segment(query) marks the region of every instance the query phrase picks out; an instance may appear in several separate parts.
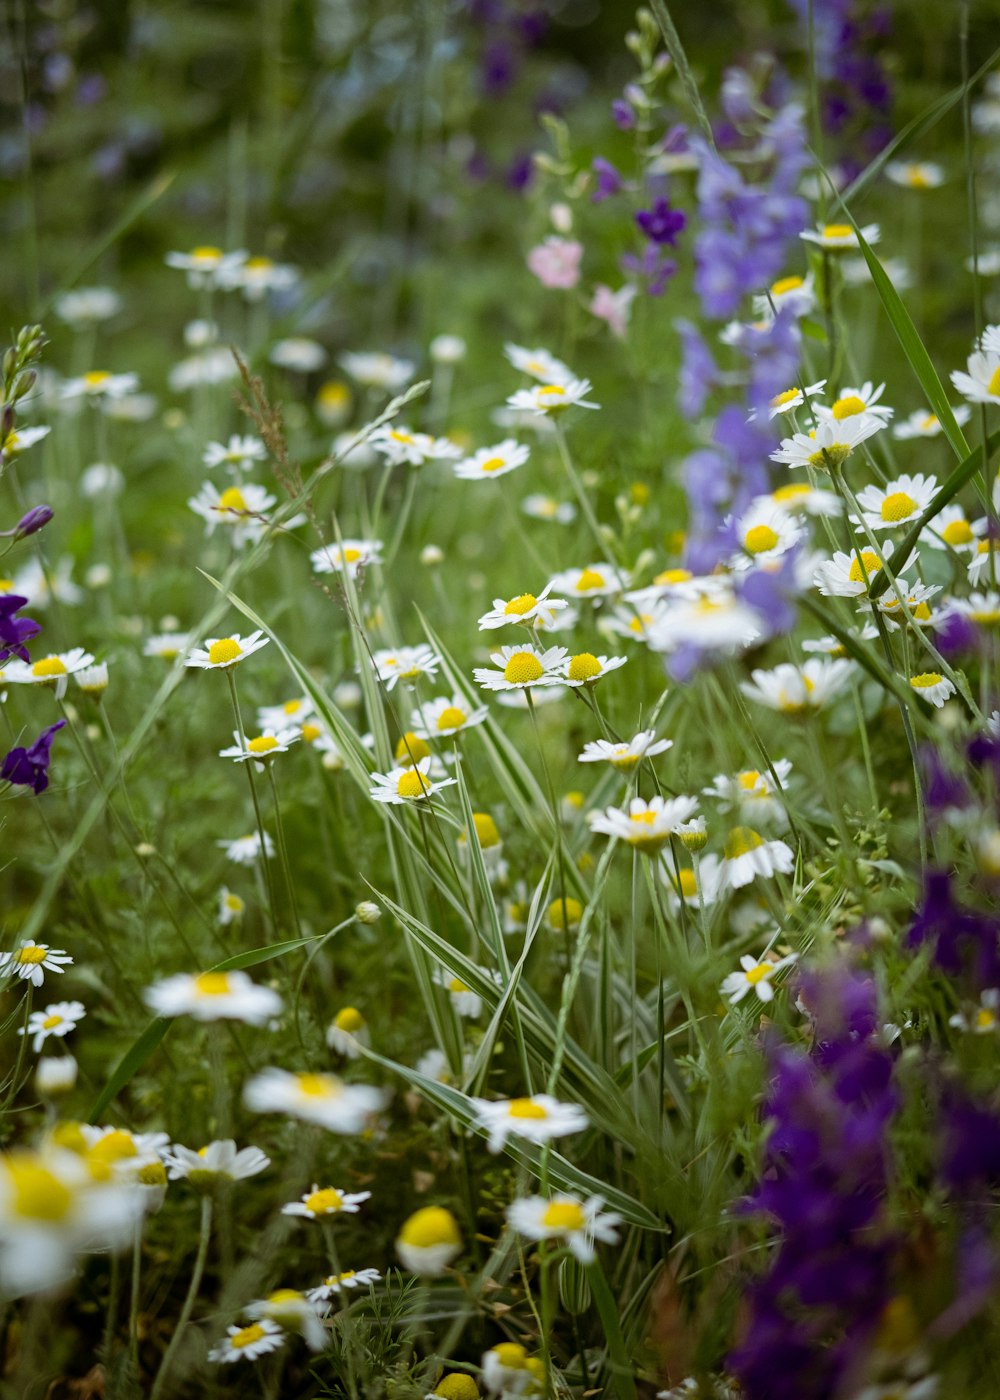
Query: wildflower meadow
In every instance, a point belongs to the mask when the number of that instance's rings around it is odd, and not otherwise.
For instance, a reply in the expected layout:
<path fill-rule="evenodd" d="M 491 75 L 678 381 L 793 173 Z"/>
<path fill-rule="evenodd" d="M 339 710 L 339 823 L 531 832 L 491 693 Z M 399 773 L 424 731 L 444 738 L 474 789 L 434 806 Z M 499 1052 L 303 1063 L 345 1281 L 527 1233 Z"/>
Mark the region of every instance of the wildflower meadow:
<path fill-rule="evenodd" d="M 1000 1393 L 1000 388 L 1000 9 L 994 0 L 648 0 L 258 0 L 10 0 L 1 10 L 0 849 L 0 1396 L 20 1400 L 511 1400 L 992 1400 Z"/>

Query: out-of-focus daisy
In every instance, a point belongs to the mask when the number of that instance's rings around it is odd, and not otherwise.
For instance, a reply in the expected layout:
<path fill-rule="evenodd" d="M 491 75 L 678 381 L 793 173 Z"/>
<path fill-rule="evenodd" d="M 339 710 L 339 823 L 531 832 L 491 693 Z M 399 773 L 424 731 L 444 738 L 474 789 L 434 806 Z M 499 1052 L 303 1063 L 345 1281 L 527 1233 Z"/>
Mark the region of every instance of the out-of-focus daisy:
<path fill-rule="evenodd" d="M 185 661 L 185 666 L 203 669 L 227 669 L 238 664 L 267 645 L 270 639 L 259 630 L 244 638 L 237 633 L 227 637 L 207 640 L 204 647 L 196 647 L 192 649 Z"/>
<path fill-rule="evenodd" d="M 531 494 L 521 502 L 521 510 L 527 515 L 536 519 L 569 525 L 576 517 L 577 511 L 575 505 L 570 502 L 560 502 L 556 498 L 542 494 Z"/>
<path fill-rule="evenodd" d="M 53 949 L 45 944 L 26 939 L 14 950 L 0 953 L 0 974 L 30 981 L 35 988 L 43 985 L 45 972 L 62 973 L 67 965 L 73 965 L 74 959 L 63 950 Z"/>
<path fill-rule="evenodd" d="M 167 978 L 146 989 L 143 995 L 145 1002 L 160 1016 L 189 1015 L 198 1020 L 237 1019 L 253 1025 L 265 1025 L 280 1012 L 282 1005 L 281 997 L 270 988 L 256 984 L 242 971 L 218 972 L 209 971 L 197 975 L 179 974 Z"/>
<path fill-rule="evenodd" d="M 73 561 L 69 556 L 65 556 L 44 568 L 39 558 L 31 558 L 16 572 L 11 590 L 26 597 L 30 607 L 43 607 L 54 601 L 72 606 L 80 604 L 85 598 L 84 591 L 72 581 Z"/>
<path fill-rule="evenodd" d="M 0 451 L 4 459 L 16 457 L 47 436 L 51 430 L 49 426 L 36 426 L 12 429 L 0 441 Z"/>
<path fill-rule="evenodd" d="M 170 1180 L 186 1179 L 197 1190 L 210 1190 L 220 1181 L 234 1182 L 256 1176 L 270 1165 L 270 1160 L 259 1148 L 252 1146 L 237 1150 L 235 1141 L 231 1139 L 214 1141 L 196 1150 L 174 1143 L 164 1154 L 164 1160 Z"/>
<path fill-rule="evenodd" d="M 264 706 L 258 707 L 257 716 L 258 724 L 263 732 L 274 732 L 284 727 L 302 724 L 314 714 L 314 702 L 306 696 L 297 696 L 277 705 Z"/>
<path fill-rule="evenodd" d="M 672 835 L 676 835 L 678 826 L 691 818 L 697 810 L 697 799 L 689 796 L 667 798 L 657 795 L 648 802 L 638 797 L 631 799 L 628 810 L 609 806 L 604 812 L 592 812 L 588 819 L 591 830 L 623 841 L 644 854 L 656 854 L 666 845 Z"/>
<path fill-rule="evenodd" d="M 32 662 L 25 662 L 18 659 L 9 660 L 5 665 L 3 675 L 5 683 L 44 685 L 54 688 L 58 699 L 65 694 L 69 676 L 88 668 L 94 663 L 94 656 L 80 647 L 76 647 L 67 652 L 50 655 Z"/>
<path fill-rule="evenodd" d="M 195 389 L 202 385 L 212 385 L 227 382 L 238 377 L 238 366 L 229 347 L 209 346 L 173 365 L 168 375 L 168 384 L 172 391 L 180 393 Z"/>
<path fill-rule="evenodd" d="M 785 310 L 797 317 L 808 315 L 815 307 L 816 303 L 813 279 L 811 274 L 806 276 L 792 275 L 777 280 L 769 287 L 766 295 L 753 297 L 753 311 L 756 316 L 765 316 Z"/>
<path fill-rule="evenodd" d="M 209 481 L 202 485 L 198 495 L 188 499 L 188 507 L 206 521 L 206 534 L 211 535 L 218 524 L 229 529 L 233 546 L 239 548 L 248 543 L 255 543 L 261 539 L 268 527 L 266 515 L 276 504 L 276 499 L 261 486 L 250 483 L 239 486 L 232 485 L 220 491 Z"/>
<path fill-rule="evenodd" d="M 736 536 L 741 549 L 731 560 L 733 567 L 742 570 L 757 566 L 764 566 L 780 558 L 799 543 L 803 535 L 802 527 L 792 514 L 768 499 L 754 501 L 736 524 Z"/>
<path fill-rule="evenodd" d="M 793 765 L 786 759 L 776 759 L 773 764 L 778 783 L 769 771 L 743 770 L 734 775 L 716 775 L 711 787 L 702 789 L 703 794 L 721 801 L 737 809 L 746 820 L 762 820 L 787 825 L 787 815 L 779 794 L 785 789 Z"/>
<path fill-rule="evenodd" d="M 860 246 L 855 229 L 849 224 L 830 223 L 813 230 L 805 230 L 799 234 L 802 239 L 818 246 L 828 252 L 857 251 Z M 869 224 L 860 228 L 861 236 L 869 246 L 879 242 L 880 232 L 878 224 Z"/>
<path fill-rule="evenodd" d="M 660 857 L 659 875 L 668 892 L 668 899 L 674 908 L 680 900 L 692 907 L 697 908 L 703 904 L 707 907 L 716 902 L 718 882 L 718 859 L 708 854 L 700 859 L 698 872 L 689 867 L 676 867 L 669 850 L 665 850 Z"/>
<path fill-rule="evenodd" d="M 327 362 L 327 352 L 323 346 L 310 338 L 302 337 L 294 337 L 277 340 L 268 351 L 268 361 L 277 366 L 295 372 L 305 374 L 311 373 L 319 369 Z"/>
<path fill-rule="evenodd" d="M 326 1302 L 336 1294 L 357 1288 L 368 1287 L 381 1280 L 382 1274 L 375 1268 L 365 1268 L 358 1270 L 349 1270 L 327 1277 L 317 1286 L 307 1291 L 306 1296 L 314 1302 Z"/>
<path fill-rule="evenodd" d="M 476 1019 L 482 1012 L 482 998 L 464 983 L 444 968 L 435 968 L 433 974 L 433 981 L 448 993 L 450 1003 L 457 1016 Z"/>
<path fill-rule="evenodd" d="M 967 372 L 953 371 L 950 376 L 952 383 L 965 399 L 973 403 L 1000 404 L 1000 346 L 985 348 L 986 335 L 994 328 L 990 327 L 984 335 L 984 348 L 974 350 L 967 360 Z"/>
<path fill-rule="evenodd" d="M 261 858 L 261 840 L 259 831 L 233 840 L 219 840 L 215 844 L 225 850 L 228 859 L 238 865 L 251 866 Z M 275 849 L 272 838 L 265 831 L 264 838 L 264 853 L 269 858 L 274 857 Z"/>
<path fill-rule="evenodd" d="M 950 608 L 959 612 L 978 626 L 992 628 L 1000 627 L 1000 593 L 989 590 L 989 592 L 972 592 L 968 599 L 952 599 Z"/>
<path fill-rule="evenodd" d="M 476 1098 L 471 1100 L 476 1112 L 475 1127 L 487 1130 L 489 1151 L 496 1153 L 502 1149 L 508 1137 L 512 1135 L 537 1143 L 547 1142 L 555 1138 L 583 1131 L 589 1123 L 586 1113 L 579 1105 L 562 1103 L 548 1094 L 537 1094 L 529 1097 L 493 1101 Z"/>
<path fill-rule="evenodd" d="M 490 656 L 497 669 L 475 668 L 473 674 L 477 683 L 484 688 L 493 691 L 542 687 L 562 683 L 561 666 L 567 655 L 566 648 L 553 647 L 540 651 L 530 644 L 519 647 L 506 646 Z"/>
<path fill-rule="evenodd" d="M 86 1015 L 86 1009 L 80 1001 L 63 1001 L 49 1004 L 42 1010 L 32 1012 L 29 1016 L 27 1026 L 21 1026 L 18 1030 L 18 1034 L 32 1036 L 32 1050 L 38 1054 L 48 1037 L 62 1038 L 69 1034 Z"/>
<path fill-rule="evenodd" d="M 739 826 L 730 830 L 727 836 L 719 869 L 719 879 L 724 886 L 737 889 L 749 884 L 757 877 L 770 878 L 776 873 L 789 874 L 794 866 L 794 853 L 785 842 L 777 839 L 766 839 L 753 829 L 745 826 Z"/>
<path fill-rule="evenodd" d="M 450 698 L 440 697 L 426 702 L 417 709 L 411 719 L 414 733 L 425 739 L 452 737 L 465 730 L 481 723 L 487 718 L 488 708 L 484 706 L 474 708 L 460 695 L 454 695 Z"/>
<path fill-rule="evenodd" d="M 80 690 L 95 700 L 99 700 L 109 686 L 109 669 L 107 663 L 96 663 L 74 673 L 74 679 Z"/>
<path fill-rule="evenodd" d="M 883 486 L 869 485 L 858 493 L 857 500 L 862 509 L 865 524 L 872 530 L 894 529 L 914 522 L 923 514 L 937 490 L 937 478 L 933 476 L 903 474 Z"/>
<path fill-rule="evenodd" d="M 518 1343 L 501 1342 L 483 1354 L 481 1361 L 483 1381 L 490 1394 L 503 1397 L 512 1396 L 532 1396 L 541 1395 L 545 1388 L 545 1371 L 541 1358 L 529 1356 L 525 1348 Z"/>
<path fill-rule="evenodd" d="M 923 627 L 936 625 L 936 620 L 929 605 L 931 600 L 941 591 L 941 585 L 927 585 L 919 583 L 908 583 L 901 599 L 894 590 L 883 594 L 877 601 L 878 611 L 891 620 L 890 631 L 901 625 L 915 625 Z M 867 612 L 871 610 L 871 601 L 863 601 L 858 610 Z"/>
<path fill-rule="evenodd" d="M 403 388 L 412 379 L 416 367 L 412 362 L 382 352 L 353 352 L 340 355 L 339 363 L 355 381 L 365 387 L 395 392 Z"/>
<path fill-rule="evenodd" d="M 549 587 L 554 588 L 557 593 L 578 598 L 593 598 L 621 593 L 627 585 L 622 575 L 612 566 L 602 563 L 594 563 L 581 568 L 568 569 L 556 574 L 550 582 Z"/>
<path fill-rule="evenodd" d="M 521 1234 L 532 1240 L 563 1239 L 573 1254 L 582 1264 L 590 1264 L 595 1256 L 594 1241 L 611 1244 L 619 1242 L 616 1228 L 622 1218 L 614 1212 L 602 1212 L 603 1198 L 594 1196 L 584 1200 L 568 1195 L 557 1195 L 549 1199 L 538 1195 L 516 1199 L 507 1207 L 506 1215 L 511 1226 Z"/>
<path fill-rule="evenodd" d="M 627 741 L 614 742 L 603 740 L 587 742 L 577 760 L 583 763 L 606 762 L 619 771 L 627 772 L 632 770 L 643 760 L 665 752 L 673 746 L 673 741 L 668 739 L 655 740 L 655 730 L 643 730 Z"/>
<path fill-rule="evenodd" d="M 394 768 L 385 774 L 375 772 L 371 774 L 372 785 L 370 795 L 374 801 L 395 805 L 404 805 L 409 802 L 431 799 L 441 788 L 457 783 L 456 778 L 434 778 L 430 776 L 431 758 L 423 758 L 418 763 Z"/>
<path fill-rule="evenodd" d="M 433 338 L 428 348 L 430 357 L 434 364 L 446 366 L 452 366 L 461 362 L 465 358 L 467 351 L 466 341 L 461 337 L 453 334 L 443 333 Z"/>
<path fill-rule="evenodd" d="M 981 1035 L 995 1033 L 1000 1027 L 1000 989 L 990 988 L 981 992 L 979 1008 L 970 1012 L 959 1012 L 949 1018 L 949 1025 L 966 1032 Z"/>
<path fill-rule="evenodd" d="M 939 417 L 928 409 L 920 409 L 894 425 L 893 434 L 898 440 L 909 440 L 919 438 L 933 438 L 942 435 L 943 428 Z M 968 405 L 963 404 L 953 407 L 952 411 L 957 423 L 961 426 L 968 422 L 972 410 Z"/>
<path fill-rule="evenodd" d="M 530 449 L 511 438 L 491 447 L 483 448 L 455 463 L 453 470 L 456 478 L 464 480 L 483 480 L 496 479 L 515 470 L 526 462 L 530 455 Z"/>
<path fill-rule="evenodd" d="M 976 548 L 977 538 L 985 532 L 987 523 L 985 519 L 977 522 L 969 522 L 962 507 L 956 503 L 951 503 L 938 512 L 921 534 L 921 541 L 938 550 L 950 549 L 960 552 L 971 551 Z"/>
<path fill-rule="evenodd" d="M 168 252 L 165 257 L 167 266 L 186 272 L 188 285 L 193 289 L 210 288 L 222 285 L 222 279 L 240 267 L 247 257 L 245 250 L 237 250 L 227 253 L 215 246 L 201 245 L 186 253 L 176 251 Z"/>
<path fill-rule="evenodd" d="M 57 316 L 75 329 L 96 324 L 113 318 L 121 309 L 123 304 L 121 296 L 112 288 L 101 286 L 78 289 L 64 293 L 55 299 L 54 309 Z"/>
<path fill-rule="evenodd" d="M 372 660 L 379 678 L 385 685 L 390 692 L 399 680 L 414 681 L 423 677 L 433 678 L 440 665 L 440 659 L 428 645 L 422 644 L 415 647 L 403 647 L 375 651 Z"/>
<path fill-rule="evenodd" d="M 752 990 L 761 1002 L 771 1002 L 775 993 L 771 981 L 777 972 L 797 961 L 798 954 L 791 954 L 774 962 L 763 958 L 759 961 L 747 954 L 740 958 L 741 970 L 729 974 L 723 982 L 720 991 L 735 1005 Z"/>
<path fill-rule="evenodd" d="M 801 387 L 791 387 L 777 394 L 771 398 L 768 415 L 769 419 L 793 411 L 804 404 L 806 400 L 822 392 L 828 382 L 824 379 L 811 385 Z"/>
<path fill-rule="evenodd" d="M 647 630 L 648 644 L 652 650 L 669 652 L 682 645 L 687 644 L 702 651 L 726 654 L 749 645 L 761 635 L 759 614 L 736 597 L 728 587 L 690 600 L 679 600 L 650 623 Z"/>
<path fill-rule="evenodd" d="M 314 1183 L 311 1191 L 306 1193 L 297 1201 L 286 1204 L 281 1207 L 281 1213 L 290 1216 L 299 1216 L 312 1220 L 324 1219 L 341 1214 L 355 1214 L 359 1212 L 362 1203 L 371 1198 L 371 1192 L 348 1193 L 332 1187 L 320 1188 Z"/>
<path fill-rule="evenodd" d="M 149 657 L 157 657 L 168 662 L 173 662 L 183 653 L 187 650 L 191 642 L 190 634 L 183 632 L 167 632 L 153 635 L 146 640 L 143 646 L 143 655 Z"/>
<path fill-rule="evenodd" d="M 888 161 L 885 167 L 885 174 L 890 181 L 898 186 L 918 190 L 937 188 L 945 182 L 945 172 L 941 165 L 931 162 L 914 162 Z"/>
<path fill-rule="evenodd" d="M 95 401 L 122 398 L 134 392 L 139 387 L 139 379 L 137 374 L 131 372 L 115 374 L 105 370 L 93 370 L 79 377 L 69 379 L 64 381 L 61 387 L 61 397 L 64 401 L 82 398 Z"/>
<path fill-rule="evenodd" d="M 333 1074 L 304 1072 L 292 1073 L 276 1068 L 267 1068 L 244 1085 L 243 1102 L 253 1112 L 278 1112 L 319 1124 L 331 1131 L 343 1134 L 355 1134 L 364 1131 L 370 1118 L 384 1106 L 385 1096 L 382 1090 L 368 1085 L 348 1084 Z"/>
<path fill-rule="evenodd" d="M 298 273 L 294 267 L 275 263 L 267 256 L 251 256 L 238 266 L 224 272 L 220 277 L 220 284 L 227 289 L 239 289 L 249 303 L 261 302 L 271 292 L 286 290 L 295 285 L 298 280 Z"/>
<path fill-rule="evenodd" d="M 885 388 L 885 383 L 875 386 L 872 381 L 866 381 L 859 387 L 844 387 L 831 406 L 816 405 L 816 413 L 819 418 L 840 422 L 853 418 L 873 417 L 885 423 L 893 416 L 894 409 L 879 403 Z"/>
<path fill-rule="evenodd" d="M 786 714 L 801 714 L 821 707 L 844 687 L 851 675 L 853 663 L 848 660 L 826 660 L 812 657 L 800 666 L 783 662 L 771 670 L 754 669 L 751 682 L 742 682 L 740 688 L 751 699 L 765 707 Z"/>
<path fill-rule="evenodd" d="M 951 680 L 935 672 L 926 672 L 909 677 L 909 684 L 914 693 L 938 708 L 942 707 L 947 699 L 956 692 L 956 688 Z"/>
<path fill-rule="evenodd" d="M 338 544 L 329 544 L 311 552 L 310 559 L 314 572 L 324 574 L 347 571 L 351 578 L 356 578 L 359 571 L 373 563 L 381 564 L 382 542 L 375 540 L 347 539 Z"/>
<path fill-rule="evenodd" d="M 819 562 L 814 575 L 814 583 L 821 593 L 828 596 L 860 597 L 866 593 L 871 582 L 883 567 L 883 558 L 890 561 L 893 551 L 893 541 L 887 541 L 881 547 L 881 556 L 871 549 L 863 548 L 850 555 L 839 551 L 834 553 L 833 559 Z M 892 562 L 892 574 L 898 578 L 912 566 L 914 559 L 913 555 L 903 563 Z"/>
<path fill-rule="evenodd" d="M 820 421 L 815 429 L 808 433 L 797 433 L 783 440 L 778 450 L 770 454 L 771 460 L 796 468 L 810 466 L 817 470 L 827 471 L 841 468 L 852 452 L 859 444 L 879 431 L 884 425 L 880 419 L 865 415 Z"/>
<path fill-rule="evenodd" d="M 445 1374 L 436 1382 L 432 1391 L 425 1394 L 424 1400 L 479 1400 L 480 1394 L 479 1387 L 476 1381 L 471 1375 L 460 1372 L 451 1372 Z"/>
<path fill-rule="evenodd" d="M 363 1048 L 369 1041 L 367 1024 L 361 1012 L 353 1006 L 345 1006 L 336 1013 L 328 1026 L 325 1038 L 328 1046 L 333 1050 L 351 1059 L 359 1058 Z"/>
<path fill-rule="evenodd" d="M 554 582 L 549 581 L 537 596 L 527 592 L 508 600 L 497 598 L 493 599 L 493 608 L 478 619 L 479 630 L 490 630 L 512 624 L 536 627 L 553 618 L 556 612 L 568 608 L 567 601 L 557 598 L 548 598 Z"/>
<path fill-rule="evenodd" d="M 244 1310 L 248 1317 L 258 1322 L 269 1320 L 290 1333 L 298 1333 L 312 1351 L 321 1351 L 328 1340 L 327 1332 L 322 1324 L 314 1302 L 310 1298 L 294 1289 L 284 1288 L 272 1292 L 265 1298 L 252 1301 Z"/>
<path fill-rule="evenodd" d="M 281 1348 L 286 1340 L 286 1335 L 282 1328 L 270 1318 L 264 1317 L 259 1320 L 243 1326 L 233 1324 L 228 1327 L 226 1338 L 208 1352 L 208 1361 L 218 1364 L 227 1364 L 241 1360 L 254 1361 Z"/>
<path fill-rule="evenodd" d="M 446 438 L 439 438 L 398 425 L 383 425 L 372 433 L 368 440 L 372 448 L 383 456 L 390 465 L 407 464 L 418 467 L 431 460 L 453 460 L 462 456 L 461 448 Z"/>
<path fill-rule="evenodd" d="M 967 569 L 968 578 L 971 584 L 977 585 L 995 575 L 1000 578 L 1000 539 L 988 537 L 978 540 Z"/>
<path fill-rule="evenodd" d="M 237 762 L 255 761 L 261 768 L 279 754 L 288 752 L 291 745 L 302 737 L 301 727 L 290 727 L 273 732 L 265 732 L 253 738 L 241 737 L 238 732 L 233 731 L 234 745 L 219 752 L 220 757 L 232 758 Z"/>
<path fill-rule="evenodd" d="M 72 1092 L 76 1084 L 78 1075 L 78 1063 L 71 1054 L 64 1053 L 58 1056 L 40 1056 L 36 1066 L 34 1081 L 35 1090 L 43 1097 L 53 1098 Z"/>
<path fill-rule="evenodd" d="M 266 459 L 268 450 L 259 438 L 252 436 L 230 435 L 227 445 L 213 441 L 207 444 L 202 457 L 203 464 L 210 469 L 224 465 L 231 473 L 247 469 L 255 462 Z"/>
<path fill-rule="evenodd" d="M 569 367 L 541 347 L 531 350 L 509 342 L 504 348 L 505 355 L 514 368 L 543 383 L 554 384 L 574 383 L 575 377 Z"/>
<path fill-rule="evenodd" d="M 767 498 L 783 509 L 794 514 L 801 513 L 810 516 L 836 516 L 841 514 L 843 509 L 841 500 L 834 492 L 820 489 L 803 482 L 789 482 L 775 489 Z"/>
<path fill-rule="evenodd" d="M 539 415 L 557 414 L 574 407 L 597 409 L 601 406 L 585 398 L 592 388 L 590 381 L 573 379 L 562 383 L 548 383 L 517 391 L 507 399 L 507 405 L 516 410 L 524 410 Z"/>
<path fill-rule="evenodd" d="M 315 411 L 321 422 L 328 428 L 337 428 L 347 420 L 351 412 L 353 397 L 347 384 L 338 379 L 332 379 L 321 384 L 317 392 L 315 402 Z"/>
<path fill-rule="evenodd" d="M 404 1222 L 395 1243 L 397 1253 L 405 1268 L 422 1277 L 440 1277 L 462 1249 L 462 1238 L 457 1222 L 451 1212 L 441 1207 L 429 1206 L 417 1211 Z"/>

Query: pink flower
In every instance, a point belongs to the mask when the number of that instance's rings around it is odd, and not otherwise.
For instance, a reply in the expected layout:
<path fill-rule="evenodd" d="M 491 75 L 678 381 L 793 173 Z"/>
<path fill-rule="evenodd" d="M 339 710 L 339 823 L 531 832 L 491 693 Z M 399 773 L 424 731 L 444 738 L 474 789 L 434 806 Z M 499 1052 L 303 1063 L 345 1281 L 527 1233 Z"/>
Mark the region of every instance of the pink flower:
<path fill-rule="evenodd" d="M 583 252 L 583 244 L 551 235 L 543 243 L 533 248 L 528 254 L 527 263 L 529 270 L 548 288 L 568 290 L 574 288 L 580 280 L 580 263 Z"/>
<path fill-rule="evenodd" d="M 613 334 L 621 339 L 625 338 L 632 302 L 636 294 L 636 287 L 631 284 L 624 284 L 616 293 L 604 284 L 598 284 L 589 306 L 591 314 L 606 322 Z"/>

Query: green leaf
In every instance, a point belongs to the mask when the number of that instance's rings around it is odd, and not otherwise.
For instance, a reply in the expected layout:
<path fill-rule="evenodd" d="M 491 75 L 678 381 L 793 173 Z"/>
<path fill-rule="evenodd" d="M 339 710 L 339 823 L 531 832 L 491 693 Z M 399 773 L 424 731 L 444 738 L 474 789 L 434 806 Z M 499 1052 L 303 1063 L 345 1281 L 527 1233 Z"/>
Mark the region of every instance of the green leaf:
<path fill-rule="evenodd" d="M 122 1089 L 148 1060 L 165 1037 L 172 1025 L 174 1018 L 155 1017 L 121 1059 L 90 1109 L 87 1121 L 94 1124 L 103 1114 L 106 1108 Z"/>
<path fill-rule="evenodd" d="M 604 1329 L 609 1351 L 611 1379 L 610 1393 L 618 1395 L 623 1400 L 637 1400 L 633 1366 L 628 1354 L 621 1329 L 618 1306 L 599 1260 L 595 1261 L 586 1267 L 593 1298 Z"/>

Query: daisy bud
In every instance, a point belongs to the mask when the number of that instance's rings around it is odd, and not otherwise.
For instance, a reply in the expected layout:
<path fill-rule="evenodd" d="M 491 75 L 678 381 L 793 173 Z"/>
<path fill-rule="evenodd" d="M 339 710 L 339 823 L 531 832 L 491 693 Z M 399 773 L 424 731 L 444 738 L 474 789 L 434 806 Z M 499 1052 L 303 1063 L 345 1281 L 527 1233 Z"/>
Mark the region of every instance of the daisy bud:
<path fill-rule="evenodd" d="M 429 544 L 421 551 L 420 558 L 420 562 L 426 566 L 436 566 L 441 564 L 444 559 L 444 554 L 438 545 Z"/>
<path fill-rule="evenodd" d="M 375 903 L 371 901 L 362 901 L 357 906 L 355 910 L 355 917 L 358 922 L 369 925 L 375 923 L 380 919 L 382 912 L 381 908 Z"/>
<path fill-rule="evenodd" d="M 35 1086 L 38 1093 L 44 1096 L 52 1097 L 71 1092 L 77 1080 L 78 1066 L 74 1057 L 68 1054 L 54 1057 L 41 1056 L 36 1067 Z"/>
<path fill-rule="evenodd" d="M 584 1267 L 575 1257 L 567 1257 L 560 1262 L 558 1273 L 559 1296 L 567 1311 L 574 1316 L 582 1315 L 591 1305 L 591 1290 Z"/>
<path fill-rule="evenodd" d="M 155 846 L 147 842 L 141 842 L 135 848 L 135 853 L 141 858 L 149 858 L 157 854 Z"/>
<path fill-rule="evenodd" d="M 431 343 L 429 348 L 432 361 L 437 364 L 452 365 L 464 359 L 466 352 L 466 343 L 462 338 L 454 335 L 443 334 L 436 337 Z"/>
<path fill-rule="evenodd" d="M 683 845 L 689 852 L 699 852 L 706 846 L 708 839 L 704 818 L 696 818 L 691 821 L 683 824 L 678 830 L 678 834 Z"/>
<path fill-rule="evenodd" d="M 441 1207 L 426 1207 L 417 1211 L 404 1222 L 396 1241 L 396 1250 L 403 1265 L 413 1273 L 429 1278 L 441 1276 L 462 1248 L 462 1240 L 458 1224 L 451 1212 Z"/>
<path fill-rule="evenodd" d="M 467 1374 L 455 1372 L 443 1376 L 436 1385 L 432 1393 L 434 1400 L 479 1400 L 480 1392 L 477 1384 L 473 1377 Z"/>

